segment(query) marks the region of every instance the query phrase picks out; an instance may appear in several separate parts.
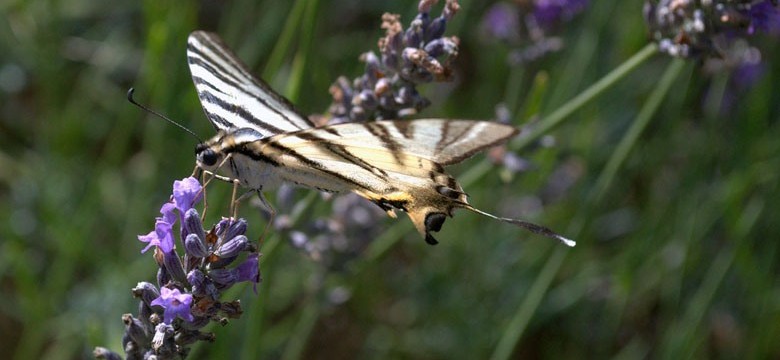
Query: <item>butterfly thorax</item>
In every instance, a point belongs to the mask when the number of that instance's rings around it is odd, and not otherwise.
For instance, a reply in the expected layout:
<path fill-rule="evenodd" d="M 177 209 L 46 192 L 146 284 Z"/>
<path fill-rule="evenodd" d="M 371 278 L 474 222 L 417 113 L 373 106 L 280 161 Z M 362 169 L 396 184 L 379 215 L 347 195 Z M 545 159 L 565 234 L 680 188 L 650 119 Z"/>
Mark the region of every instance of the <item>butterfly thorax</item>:
<path fill-rule="evenodd" d="M 274 169 L 280 165 L 257 150 L 257 144 L 264 136 L 249 127 L 228 132 L 222 131 L 212 138 L 196 147 L 196 161 L 199 168 L 224 175 L 231 179 L 237 180 L 246 188 L 258 190 L 263 189 L 267 190 L 275 188 L 284 180 L 279 175 L 279 171 Z"/>

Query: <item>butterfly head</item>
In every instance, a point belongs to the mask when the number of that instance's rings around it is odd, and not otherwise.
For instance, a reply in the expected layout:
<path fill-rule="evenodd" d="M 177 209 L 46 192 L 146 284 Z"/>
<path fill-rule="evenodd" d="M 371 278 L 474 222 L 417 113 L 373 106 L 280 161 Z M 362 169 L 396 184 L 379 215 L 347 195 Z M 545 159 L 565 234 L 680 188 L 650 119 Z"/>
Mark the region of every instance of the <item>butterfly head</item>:
<path fill-rule="evenodd" d="M 196 146 L 196 160 L 199 167 L 206 169 L 210 169 L 215 168 L 221 157 L 215 150 L 203 143 Z"/>
<path fill-rule="evenodd" d="M 226 154 L 223 144 L 225 135 L 221 133 L 216 136 L 208 140 L 197 145 L 195 149 L 196 160 L 198 167 L 199 167 L 205 170 L 213 171 L 223 162 Z"/>

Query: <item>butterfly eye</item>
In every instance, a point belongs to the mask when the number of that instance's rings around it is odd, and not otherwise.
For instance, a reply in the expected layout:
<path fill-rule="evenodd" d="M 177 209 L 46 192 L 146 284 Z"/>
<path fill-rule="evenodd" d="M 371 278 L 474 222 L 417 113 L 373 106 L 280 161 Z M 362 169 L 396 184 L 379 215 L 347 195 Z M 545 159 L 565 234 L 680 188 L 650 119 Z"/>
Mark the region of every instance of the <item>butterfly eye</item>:
<path fill-rule="evenodd" d="M 199 153 L 199 160 L 202 165 L 209 167 L 214 166 L 217 162 L 218 158 L 217 154 L 211 149 L 207 148 Z"/>

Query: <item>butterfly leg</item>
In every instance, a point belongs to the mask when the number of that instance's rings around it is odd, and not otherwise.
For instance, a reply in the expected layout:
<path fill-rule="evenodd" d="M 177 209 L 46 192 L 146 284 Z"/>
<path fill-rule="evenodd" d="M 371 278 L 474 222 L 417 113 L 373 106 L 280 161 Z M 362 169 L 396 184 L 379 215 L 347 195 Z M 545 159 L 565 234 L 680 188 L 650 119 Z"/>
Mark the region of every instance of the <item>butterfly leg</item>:
<path fill-rule="evenodd" d="M 276 212 L 272 205 L 267 200 L 262 192 L 262 189 L 257 189 L 256 192 L 259 199 L 262 207 L 269 212 L 270 216 L 268 223 L 261 235 L 260 239 L 265 238 L 268 229 L 272 227 L 274 223 Z"/>

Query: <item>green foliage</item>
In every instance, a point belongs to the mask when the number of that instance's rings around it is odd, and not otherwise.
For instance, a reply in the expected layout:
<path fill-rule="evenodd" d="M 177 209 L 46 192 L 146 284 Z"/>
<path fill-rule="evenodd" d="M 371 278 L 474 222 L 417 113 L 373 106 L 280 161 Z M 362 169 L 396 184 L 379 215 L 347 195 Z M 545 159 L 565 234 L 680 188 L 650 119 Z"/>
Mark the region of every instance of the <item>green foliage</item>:
<path fill-rule="evenodd" d="M 780 105 L 778 47 L 764 46 L 765 75 L 750 89 L 734 88 L 727 73 L 706 74 L 700 66 L 653 53 L 641 19 L 641 1 L 597 2 L 564 30 L 564 50 L 522 67 L 506 64 L 507 45 L 487 40 L 479 25 L 487 4 L 467 0 L 447 32 L 462 39 L 455 82 L 421 89 L 435 102 L 422 117 L 492 119 L 497 103 L 506 103 L 517 126 L 538 120 L 536 129 L 509 145 L 533 162 L 535 168 L 502 181 L 501 170 L 480 156 L 454 169 L 476 207 L 545 224 L 579 241 L 575 249 L 463 212 L 446 223 L 435 248 L 424 244 L 405 218 L 386 221 L 384 232 L 346 270 L 326 272 L 270 230 L 261 247 L 263 280 L 256 297 L 248 286 L 232 295 L 241 299 L 246 314 L 224 327 L 211 327 L 218 341 L 194 347 L 192 358 L 365 357 L 385 358 L 588 357 L 729 357 L 774 358 L 780 357 L 780 288 L 777 284 L 780 225 L 771 205 L 780 201 Z M 357 55 L 375 47 L 382 12 L 399 12 L 406 25 L 416 12 L 416 1 L 367 1 L 97 2 L 81 0 L 60 1 L 6 1 L 0 28 L 0 74 L 22 75 L 20 90 L 0 90 L 0 282 L 0 348 L 17 358 L 87 358 L 96 345 L 121 351 L 122 314 L 137 311 L 129 290 L 139 281 L 154 279 L 156 267 L 149 255 L 141 255 L 136 235 L 148 232 L 173 180 L 192 173 L 194 138 L 138 110 L 125 101 L 125 90 L 134 85 L 137 98 L 208 138 L 212 131 L 200 108 L 185 62 L 186 36 L 193 29 L 219 32 L 253 70 L 307 113 L 324 113 L 330 101 L 328 86 L 340 75 L 354 77 L 363 70 Z M 231 187 L 215 183 L 209 187 L 209 212 L 225 214 Z M 262 235 L 266 221 L 249 206 L 242 207 L 250 238 Z M 300 217 L 326 214 L 328 203 L 304 191 L 298 194 L 312 204 Z M 533 146 L 541 135 L 555 136 L 553 147 Z M 332 302 L 333 295 L 345 291 L 351 295 L 345 303 Z"/>

